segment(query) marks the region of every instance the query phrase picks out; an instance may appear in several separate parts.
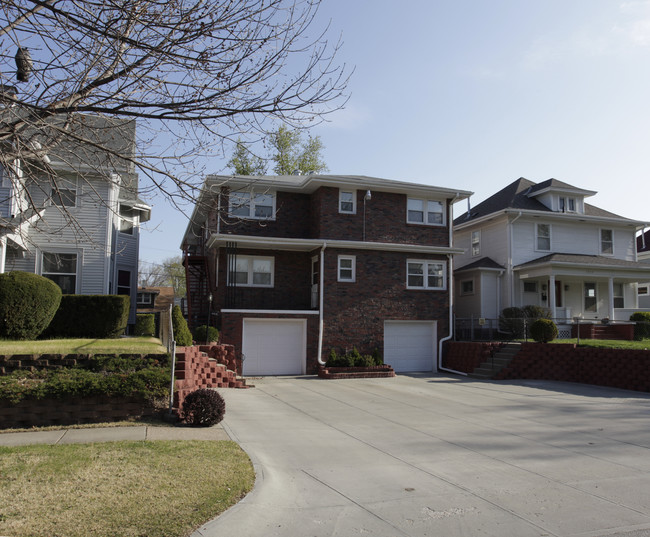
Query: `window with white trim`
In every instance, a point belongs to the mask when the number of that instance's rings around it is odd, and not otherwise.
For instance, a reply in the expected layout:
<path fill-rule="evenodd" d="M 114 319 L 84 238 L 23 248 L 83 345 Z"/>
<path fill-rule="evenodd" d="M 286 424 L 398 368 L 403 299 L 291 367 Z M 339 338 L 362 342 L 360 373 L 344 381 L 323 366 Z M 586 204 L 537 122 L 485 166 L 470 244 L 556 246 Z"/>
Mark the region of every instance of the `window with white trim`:
<path fill-rule="evenodd" d="M 436 200 L 432 200 L 412 198 L 407 198 L 407 223 L 430 225 L 444 225 L 445 221 L 445 206 L 443 202 Z"/>
<path fill-rule="evenodd" d="M 461 287 L 460 294 L 463 295 L 473 295 L 474 293 L 474 280 L 472 279 L 468 279 L 470 280 L 465 280 L 461 281 Z"/>
<path fill-rule="evenodd" d="M 120 204 L 119 211 L 119 231 L 124 234 L 133 235 L 134 229 L 137 225 L 139 220 L 139 216 L 138 211 L 127 205 Z"/>
<path fill-rule="evenodd" d="M 349 191 L 339 190 L 339 213 L 350 214 L 356 214 L 356 190 Z"/>
<path fill-rule="evenodd" d="M 52 205 L 60 207 L 65 207 L 69 208 L 76 207 L 76 188 L 60 188 L 53 188 L 51 191 L 50 197 Z"/>
<path fill-rule="evenodd" d="M 234 278 L 234 282 L 237 286 L 260 287 L 273 287 L 274 283 L 274 257 L 244 256 L 237 255 L 236 258 Z M 228 283 L 233 282 L 232 278 L 232 274 L 228 273 Z"/>
<path fill-rule="evenodd" d="M 609 229 L 600 229 L 600 253 L 606 255 L 613 255 L 614 252 L 613 247 L 613 230 Z"/>
<path fill-rule="evenodd" d="M 41 275 L 55 282 L 61 289 L 63 294 L 76 294 L 77 274 L 77 261 L 78 257 L 76 253 L 68 253 L 42 252 Z"/>
<path fill-rule="evenodd" d="M 422 260 L 407 260 L 407 289 L 418 289 L 441 290 L 446 289 L 446 262 L 442 261 Z"/>
<path fill-rule="evenodd" d="M 644 285 L 639 284 L 637 290 L 638 296 L 649 296 L 650 294 L 650 285 L 648 284 L 642 284 Z"/>
<path fill-rule="evenodd" d="M 538 283 L 535 281 L 525 281 L 524 284 L 524 292 L 527 293 L 537 293 L 538 291 Z"/>
<path fill-rule="evenodd" d="M 340 255 L 338 258 L 338 268 L 337 275 L 338 273 L 337 281 L 342 282 L 356 282 L 356 257 L 352 256 Z"/>
<path fill-rule="evenodd" d="M 138 292 L 136 302 L 137 300 L 137 305 L 153 305 L 154 302 L 153 298 L 153 294 L 148 292 Z"/>
<path fill-rule="evenodd" d="M 550 224 L 536 224 L 536 250 L 545 251 L 551 251 L 551 228 Z"/>
<path fill-rule="evenodd" d="M 254 219 L 274 219 L 276 204 L 275 194 L 270 192 L 258 193 L 248 191 L 242 192 L 232 191 L 229 196 L 229 215 L 231 216 Z"/>
<path fill-rule="evenodd" d="M 473 231 L 471 234 L 471 246 L 472 256 L 479 256 L 480 254 L 480 244 L 481 234 L 480 230 L 476 230 L 478 231 Z"/>
<path fill-rule="evenodd" d="M 613 308 L 625 308 L 624 301 L 624 288 L 622 283 L 613 283 Z"/>

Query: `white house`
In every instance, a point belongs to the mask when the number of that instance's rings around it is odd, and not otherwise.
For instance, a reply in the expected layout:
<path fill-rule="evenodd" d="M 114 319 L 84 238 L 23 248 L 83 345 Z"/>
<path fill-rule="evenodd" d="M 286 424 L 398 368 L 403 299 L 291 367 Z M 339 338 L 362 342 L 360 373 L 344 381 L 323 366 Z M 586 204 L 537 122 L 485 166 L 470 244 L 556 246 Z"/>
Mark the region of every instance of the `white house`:
<path fill-rule="evenodd" d="M 91 116 L 77 116 L 70 133 L 62 142 L 43 151 L 17 159 L 0 171 L 0 272 L 18 270 L 38 273 L 55 281 L 66 294 L 128 294 L 131 298 L 130 324 L 135 322 L 139 241 L 139 224 L 150 219 L 150 208 L 137 199 L 137 176 L 131 160 L 135 149 L 135 121 L 113 121 Z"/>
<path fill-rule="evenodd" d="M 597 192 L 576 187 L 554 179 L 537 184 L 524 178 L 520 178 L 456 219 L 454 223 L 455 246 L 464 248 L 466 253 L 456 258 L 455 281 L 455 308 L 457 317 L 496 319 L 504 308 L 514 306 L 537 305 L 549 308 L 556 322 L 581 317 L 587 320 L 628 320 L 631 313 L 639 307 L 637 295 L 638 282 L 650 282 L 650 265 L 639 262 L 636 245 L 636 233 L 648 224 L 622 217 L 588 204 L 584 200 Z"/>

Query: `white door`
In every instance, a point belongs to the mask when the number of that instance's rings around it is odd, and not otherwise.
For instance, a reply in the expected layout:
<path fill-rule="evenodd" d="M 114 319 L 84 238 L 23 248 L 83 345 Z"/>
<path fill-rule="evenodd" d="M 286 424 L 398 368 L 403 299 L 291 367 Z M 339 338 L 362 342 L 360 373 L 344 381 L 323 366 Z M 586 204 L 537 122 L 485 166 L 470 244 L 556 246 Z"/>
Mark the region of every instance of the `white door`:
<path fill-rule="evenodd" d="M 396 372 L 433 371 L 437 369 L 436 362 L 436 321 L 386 321 L 384 327 L 384 362 L 391 365 Z"/>
<path fill-rule="evenodd" d="M 291 375 L 304 374 L 306 350 L 306 320 L 262 319 L 243 319 L 242 350 L 245 357 L 243 364 L 243 376 L 274 375 Z"/>

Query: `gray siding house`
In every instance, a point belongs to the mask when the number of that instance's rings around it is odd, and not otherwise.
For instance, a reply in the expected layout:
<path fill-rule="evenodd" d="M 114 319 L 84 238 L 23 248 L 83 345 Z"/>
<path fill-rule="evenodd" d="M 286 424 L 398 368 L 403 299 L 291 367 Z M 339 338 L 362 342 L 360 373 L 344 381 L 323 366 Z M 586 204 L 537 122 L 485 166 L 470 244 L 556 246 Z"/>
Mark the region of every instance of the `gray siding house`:
<path fill-rule="evenodd" d="M 113 121 L 93 116 L 78 116 L 71 128 L 71 134 L 58 144 L 44 143 L 45 150 L 14 161 L 0 170 L 0 272 L 17 270 L 38 273 L 55 281 L 66 294 L 128 294 L 131 298 L 130 325 L 135 322 L 139 241 L 139 224 L 150 219 L 150 208 L 137 198 L 138 183 L 132 159 L 135 149 L 135 121 Z"/>

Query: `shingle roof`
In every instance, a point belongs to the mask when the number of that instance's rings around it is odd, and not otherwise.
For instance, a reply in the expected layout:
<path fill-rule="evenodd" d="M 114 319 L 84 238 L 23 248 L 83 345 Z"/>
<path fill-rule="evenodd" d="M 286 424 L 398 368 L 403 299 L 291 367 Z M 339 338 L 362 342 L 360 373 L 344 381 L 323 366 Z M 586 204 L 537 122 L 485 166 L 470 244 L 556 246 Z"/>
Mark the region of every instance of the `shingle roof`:
<path fill-rule="evenodd" d="M 456 272 L 475 269 L 492 269 L 505 270 L 505 267 L 488 257 L 484 257 L 476 261 L 467 265 L 458 268 L 454 271 Z"/>

